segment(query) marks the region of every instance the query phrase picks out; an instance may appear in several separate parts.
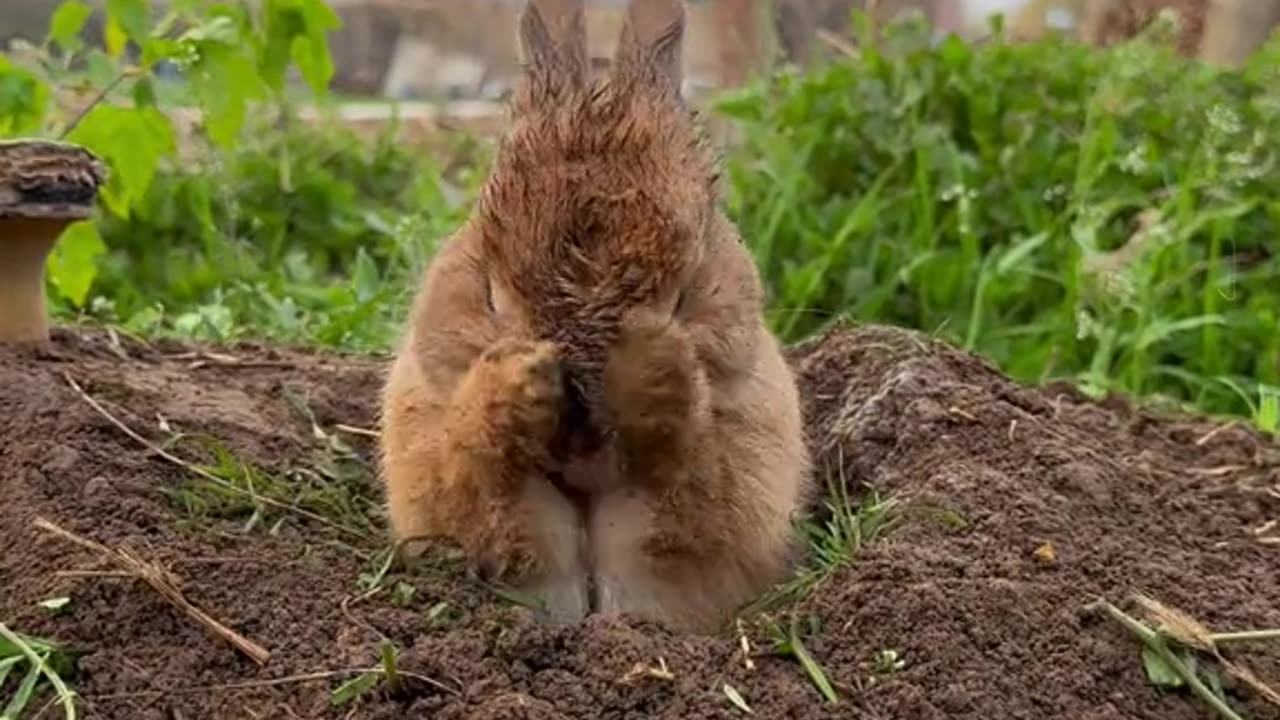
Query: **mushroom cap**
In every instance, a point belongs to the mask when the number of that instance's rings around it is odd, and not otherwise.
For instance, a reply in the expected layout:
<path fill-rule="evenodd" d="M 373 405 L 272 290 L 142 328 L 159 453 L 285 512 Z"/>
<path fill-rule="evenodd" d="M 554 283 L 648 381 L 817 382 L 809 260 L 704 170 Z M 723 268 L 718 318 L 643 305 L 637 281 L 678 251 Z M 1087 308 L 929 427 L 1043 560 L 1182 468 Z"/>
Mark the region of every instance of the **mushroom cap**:
<path fill-rule="evenodd" d="M 97 155 L 79 145 L 40 139 L 20 139 L 0 142 L 0 220 L 8 218 L 31 218 L 77 220 L 91 217 L 94 212 L 98 190 L 106 178 L 106 167 Z"/>

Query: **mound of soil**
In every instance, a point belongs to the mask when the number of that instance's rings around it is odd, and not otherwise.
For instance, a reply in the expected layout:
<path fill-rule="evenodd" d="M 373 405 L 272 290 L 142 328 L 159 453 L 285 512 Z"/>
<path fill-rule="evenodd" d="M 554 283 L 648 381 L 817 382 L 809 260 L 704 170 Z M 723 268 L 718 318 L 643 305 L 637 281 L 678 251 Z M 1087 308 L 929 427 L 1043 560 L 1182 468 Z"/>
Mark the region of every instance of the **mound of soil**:
<path fill-rule="evenodd" d="M 0 620 L 25 632 L 57 640 L 79 655 L 74 682 L 89 718 L 665 718 L 685 720 L 743 717 L 723 688 L 734 687 L 758 716 L 773 718 L 1208 718 L 1212 714 L 1186 693 L 1157 690 L 1146 681 L 1136 641 L 1112 621 L 1081 611 L 1098 596 L 1119 603 L 1139 591 L 1189 612 L 1217 631 L 1280 626 L 1280 533 L 1266 528 L 1280 516 L 1280 446 L 1250 430 L 1186 417 L 1159 418 L 1117 399 L 1095 404 L 1066 387 L 1023 388 L 975 358 L 909 332 L 872 327 L 840 330 L 791 350 L 806 396 L 806 419 L 819 461 L 856 491 L 867 485 L 901 503 L 894 528 L 793 608 L 807 648 L 839 693 L 840 704 L 828 705 L 795 659 L 776 655 L 753 624 L 746 629 L 754 656 L 748 664 L 740 637 L 681 636 L 633 618 L 596 617 L 569 629 L 543 627 L 525 610 L 476 585 L 444 548 L 432 570 L 379 575 L 384 544 L 371 439 L 384 359 L 330 356 L 248 345 L 217 349 L 135 344 L 98 332 L 60 331 L 45 349 L 0 348 Z M 38 516 L 107 546 L 127 548 L 172 570 L 189 600 L 272 653 L 263 667 L 209 634 L 140 581 L 101 573 L 113 569 L 101 556 L 32 526 Z M 402 687 L 337 703 L 332 693 L 357 670 L 375 665 L 384 638 L 401 648 Z M 1273 643 L 1231 649 L 1263 679 L 1280 684 L 1280 649 Z M 1277 718 L 1280 710 L 1228 682 L 1228 698 L 1247 718 Z M 159 452 L 209 465 L 220 480 L 201 479 Z M 874 660 L 881 651 L 895 650 L 902 665 L 887 672 Z M 35 605 L 55 595 L 72 599 L 60 614 Z M 227 481 L 259 495 L 257 500 L 224 489 Z M 282 502 L 329 520 L 322 521 L 279 507 Z M 127 435 L 107 415 L 135 431 L 150 447 Z"/>

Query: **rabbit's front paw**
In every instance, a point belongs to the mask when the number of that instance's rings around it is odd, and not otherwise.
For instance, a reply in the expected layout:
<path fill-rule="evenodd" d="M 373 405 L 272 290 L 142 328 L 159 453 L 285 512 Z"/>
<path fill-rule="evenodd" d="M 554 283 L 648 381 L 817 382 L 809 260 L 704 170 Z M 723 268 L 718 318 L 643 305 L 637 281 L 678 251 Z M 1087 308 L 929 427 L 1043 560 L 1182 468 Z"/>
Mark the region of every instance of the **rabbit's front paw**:
<path fill-rule="evenodd" d="M 556 436 L 564 413 L 565 398 L 560 357 L 556 348 L 552 343 L 518 340 L 503 340 L 483 351 L 476 364 L 473 391 L 482 398 L 484 407 L 495 430 L 511 439 L 518 439 L 544 451 Z"/>
<path fill-rule="evenodd" d="M 626 322 L 605 366 L 604 381 L 605 398 L 625 456 L 637 460 L 653 454 L 662 455 L 675 451 L 691 438 L 700 389 L 696 352 L 688 338 L 667 320 L 655 317 L 639 317 Z"/>

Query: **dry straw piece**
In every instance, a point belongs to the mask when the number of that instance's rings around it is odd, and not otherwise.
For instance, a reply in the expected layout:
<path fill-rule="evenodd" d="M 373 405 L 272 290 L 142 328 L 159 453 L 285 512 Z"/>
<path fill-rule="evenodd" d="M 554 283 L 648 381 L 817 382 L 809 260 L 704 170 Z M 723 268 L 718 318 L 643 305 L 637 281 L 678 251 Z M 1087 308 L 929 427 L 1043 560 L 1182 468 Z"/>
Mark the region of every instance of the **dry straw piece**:
<path fill-rule="evenodd" d="M 38 528 L 95 553 L 113 562 L 130 576 L 143 581 L 173 605 L 216 636 L 228 642 L 259 665 L 265 665 L 271 656 L 270 651 L 258 644 L 246 638 L 217 620 L 187 600 L 179 587 L 180 581 L 168 571 L 157 564 L 145 561 L 128 548 L 111 548 L 73 533 L 43 518 L 37 518 L 32 523 Z"/>

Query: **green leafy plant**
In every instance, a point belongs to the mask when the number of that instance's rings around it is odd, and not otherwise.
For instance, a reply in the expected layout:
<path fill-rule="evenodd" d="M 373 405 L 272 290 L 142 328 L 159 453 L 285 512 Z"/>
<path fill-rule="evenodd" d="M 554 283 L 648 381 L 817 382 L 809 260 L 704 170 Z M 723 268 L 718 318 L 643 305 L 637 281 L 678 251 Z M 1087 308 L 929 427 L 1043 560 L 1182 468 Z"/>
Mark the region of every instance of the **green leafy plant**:
<path fill-rule="evenodd" d="M 139 211 L 164 160 L 177 158 L 185 142 L 164 101 L 169 95 L 197 113 L 201 136 L 225 151 L 238 142 L 253 104 L 282 98 L 288 69 L 297 69 L 314 95 L 323 96 L 333 72 L 326 34 L 338 26 L 338 15 L 321 0 L 267 0 L 252 7 L 241 3 L 180 0 L 169 4 L 159 18 L 148 0 L 109 0 L 104 4 L 102 47 L 88 45 L 80 35 L 97 10 L 81 0 L 69 0 L 55 10 L 44 44 L 0 59 L 0 136 L 34 135 L 62 137 L 85 146 L 102 156 L 112 172 L 100 196 L 111 217 L 126 220 Z M 95 221 L 87 221 L 72 228 L 58 245 L 48 267 L 51 282 L 64 300 L 82 306 L 96 275 L 96 260 L 108 250 Z M 175 70 L 183 76 L 180 84 L 166 78 Z"/>
<path fill-rule="evenodd" d="M 1276 384 L 1280 371 L 1280 335 L 1276 334 L 1280 261 L 1273 240 L 1279 228 L 1277 154 L 1268 139 L 1280 130 L 1280 39 L 1274 40 L 1242 71 L 1220 71 L 1180 57 L 1156 36 L 1145 36 L 1102 51 L 1055 37 L 1027 44 L 995 40 L 975 47 L 953 37 L 935 45 L 923 27 L 906 21 L 886 27 L 885 39 L 806 74 L 785 73 L 726 97 L 718 105 L 743 128 L 743 146 L 729 156 L 730 204 L 770 284 L 772 326 L 793 341 L 842 317 L 922 328 L 989 356 L 1020 380 L 1074 377 L 1092 392 L 1118 391 L 1165 396 L 1215 412 L 1245 413 L 1246 406 L 1219 378 L 1237 382 L 1251 394 L 1255 383 Z"/>

